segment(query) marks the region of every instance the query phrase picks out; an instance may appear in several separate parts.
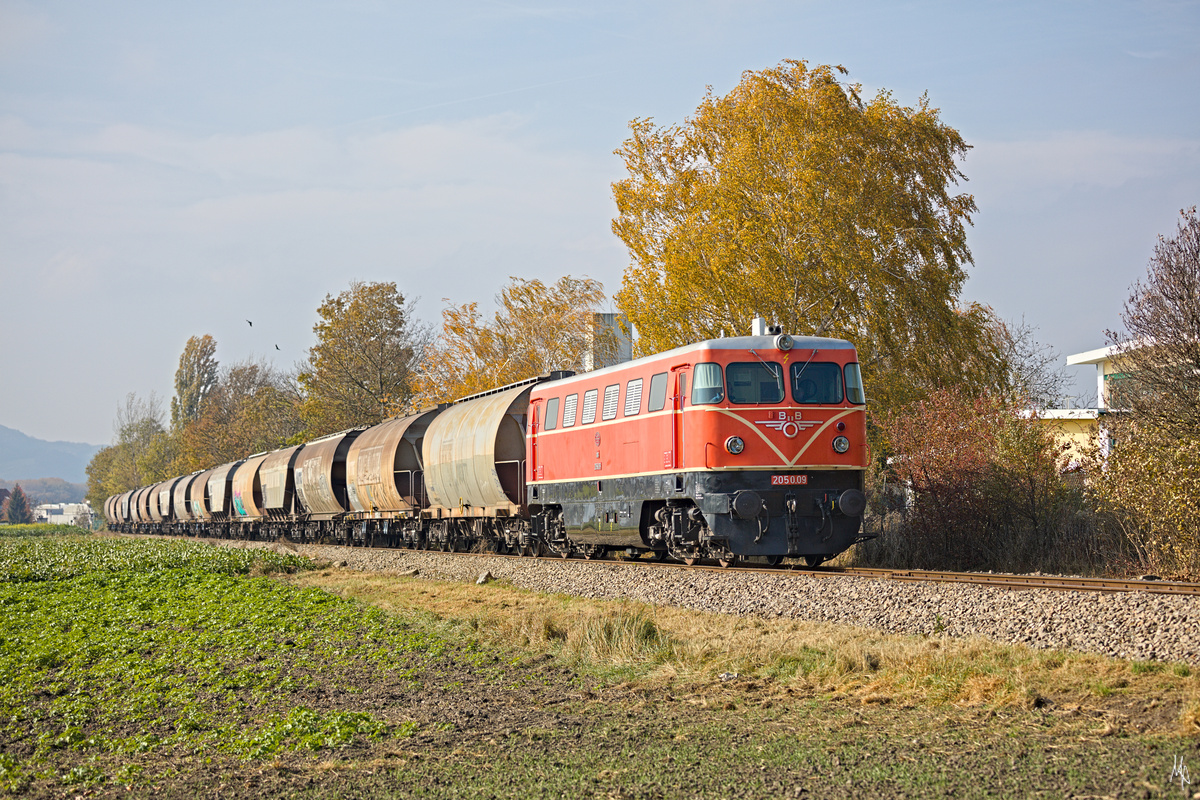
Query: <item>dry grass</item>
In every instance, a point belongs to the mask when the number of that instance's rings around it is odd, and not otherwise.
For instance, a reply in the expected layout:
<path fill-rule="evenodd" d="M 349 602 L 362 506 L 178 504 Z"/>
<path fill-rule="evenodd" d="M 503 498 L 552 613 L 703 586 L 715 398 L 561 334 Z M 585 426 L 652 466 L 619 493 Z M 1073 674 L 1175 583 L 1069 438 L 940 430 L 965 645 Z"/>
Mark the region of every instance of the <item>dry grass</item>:
<path fill-rule="evenodd" d="M 316 587 L 390 611 L 426 615 L 428 623 L 454 627 L 486 644 L 522 655 L 552 654 L 561 662 L 609 681 L 712 697 L 733 686 L 794 697 L 840 697 L 873 704 L 1007 708 L 1097 709 L 1135 707 L 1161 731 L 1165 723 L 1174 733 L 1200 734 L 1200 678 L 1184 665 L 1132 662 L 1067 651 L 1042 651 L 980 639 L 895 635 L 844 625 L 779 618 L 736 617 L 626 601 L 593 600 L 532 592 L 501 583 L 477 585 L 331 569 L 287 577 L 292 582 Z"/>

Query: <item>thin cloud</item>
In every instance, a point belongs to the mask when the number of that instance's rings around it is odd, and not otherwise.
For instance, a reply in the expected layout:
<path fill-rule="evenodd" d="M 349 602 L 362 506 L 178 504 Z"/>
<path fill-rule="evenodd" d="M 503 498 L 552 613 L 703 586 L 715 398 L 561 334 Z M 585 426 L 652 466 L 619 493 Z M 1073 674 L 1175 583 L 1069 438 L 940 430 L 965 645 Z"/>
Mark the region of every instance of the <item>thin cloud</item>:
<path fill-rule="evenodd" d="M 381 121 L 412 114 L 431 110 L 465 104 L 482 100 L 511 95 L 543 88 L 608 76 L 616 74 L 616 70 L 607 71 L 549 81 L 510 89 L 440 102 L 342 123 L 334 127 L 345 127 Z"/>
<path fill-rule="evenodd" d="M 1006 193 L 1083 186 L 1115 188 L 1136 180 L 1166 175 L 1200 167 L 1200 139 L 1164 137 L 1129 137 L 1100 132 L 1062 132 L 1041 139 L 1016 141 L 976 141 L 963 169 L 975 184 L 986 183 L 995 190 Z"/>

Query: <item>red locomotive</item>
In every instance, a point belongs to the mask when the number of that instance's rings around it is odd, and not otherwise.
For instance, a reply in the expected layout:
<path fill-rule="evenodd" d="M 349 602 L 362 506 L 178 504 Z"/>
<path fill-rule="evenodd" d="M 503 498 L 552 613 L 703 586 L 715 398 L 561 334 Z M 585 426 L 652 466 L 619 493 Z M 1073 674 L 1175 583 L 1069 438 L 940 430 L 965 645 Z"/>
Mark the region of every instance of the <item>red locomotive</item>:
<path fill-rule="evenodd" d="M 867 464 L 864 392 L 854 348 L 847 341 L 776 334 L 705 341 L 594 372 L 537 385 L 532 391 L 528 451 L 529 510 L 551 543 L 565 538 L 588 553 L 607 548 L 647 549 L 689 561 L 709 555 L 727 563 L 743 556 L 763 556 L 774 563 L 785 556 L 804 557 L 813 565 L 858 542 L 864 506 L 863 471 Z"/>
<path fill-rule="evenodd" d="M 763 328 L 758 335 L 705 341 L 584 374 L 558 373 L 508 386 L 368 428 L 355 429 L 110 498 L 104 505 L 110 526 L 117 530 L 257 539 L 291 538 L 302 541 L 456 549 L 475 548 L 594 557 L 615 549 L 681 559 L 714 558 L 726 565 L 744 557 L 762 557 L 775 564 L 785 557 L 802 557 L 813 566 L 862 540 L 863 476 L 868 459 L 863 385 L 854 347 L 844 340 L 791 336 Z"/>

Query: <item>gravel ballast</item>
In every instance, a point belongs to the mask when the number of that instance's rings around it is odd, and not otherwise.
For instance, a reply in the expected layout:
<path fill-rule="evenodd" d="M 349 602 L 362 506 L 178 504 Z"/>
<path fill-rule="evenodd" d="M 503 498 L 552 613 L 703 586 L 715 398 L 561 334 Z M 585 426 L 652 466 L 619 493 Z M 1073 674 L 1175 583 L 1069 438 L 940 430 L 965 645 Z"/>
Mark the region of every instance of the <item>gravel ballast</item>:
<path fill-rule="evenodd" d="M 766 574 L 740 571 L 719 572 L 600 561 L 507 558 L 457 555 L 425 551 L 368 549 L 326 546 L 220 542 L 229 545 L 279 548 L 364 571 L 401 574 L 417 570 L 421 578 L 475 582 L 483 572 L 524 589 L 602 599 L 628 599 L 726 614 L 784 617 L 845 624 L 894 633 L 983 637 L 1001 642 L 1045 649 L 1069 649 L 1131 659 L 1200 663 L 1200 598 L 1139 592 L 1105 593 L 1035 589 L 1016 590 L 963 584 L 897 582 L 853 576 L 816 577 L 803 573 Z"/>

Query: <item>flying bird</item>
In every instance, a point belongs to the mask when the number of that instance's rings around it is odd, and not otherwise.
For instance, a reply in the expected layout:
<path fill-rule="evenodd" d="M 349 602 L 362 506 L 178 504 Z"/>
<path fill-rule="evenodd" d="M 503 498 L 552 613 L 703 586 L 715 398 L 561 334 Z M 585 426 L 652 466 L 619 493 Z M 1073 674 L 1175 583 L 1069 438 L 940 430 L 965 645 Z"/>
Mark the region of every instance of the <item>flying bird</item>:
<path fill-rule="evenodd" d="M 248 320 L 244 320 L 249 324 L 252 328 L 253 324 L 252 321 Z"/>
<path fill-rule="evenodd" d="M 279 346 L 276 343 L 275 348 L 276 350 L 280 350 Z"/>

